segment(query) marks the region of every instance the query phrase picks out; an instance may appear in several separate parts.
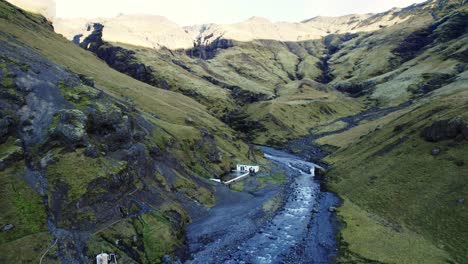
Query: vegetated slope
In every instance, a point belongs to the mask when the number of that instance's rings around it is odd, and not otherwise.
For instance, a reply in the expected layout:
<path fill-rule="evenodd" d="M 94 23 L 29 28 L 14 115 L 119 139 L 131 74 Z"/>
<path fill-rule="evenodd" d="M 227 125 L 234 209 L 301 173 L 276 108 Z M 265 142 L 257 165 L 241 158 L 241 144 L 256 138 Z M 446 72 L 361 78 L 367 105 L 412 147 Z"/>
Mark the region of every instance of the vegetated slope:
<path fill-rule="evenodd" d="M 190 197 L 202 197 L 207 205 L 212 203 L 212 197 L 197 185 L 210 188 L 191 176 L 193 171 L 206 175 L 199 165 L 205 163 L 215 173 L 228 168 L 227 158 L 231 153 L 242 159 L 249 149 L 241 142 L 230 144 L 233 132 L 217 119 L 222 120 L 254 142 L 276 145 L 308 133 L 310 128 L 315 132 L 329 134 L 314 142 L 336 151 L 326 160 L 333 166 L 327 177 L 330 188 L 345 199 L 339 213 L 345 224 L 342 233 L 342 262 L 426 263 L 463 262 L 467 259 L 466 198 L 468 193 L 466 183 L 467 142 L 466 138 L 467 66 L 466 1 L 429 1 L 403 9 L 366 17 L 352 23 L 372 26 L 372 32 L 334 29 L 325 18 L 321 28 L 330 32 L 322 39 L 291 42 L 268 40 L 239 41 L 206 35 L 190 50 L 149 49 L 120 43 L 109 43 L 101 38 L 102 24 L 90 25 L 88 34 L 81 39 L 81 45 L 92 51 L 114 68 L 146 83 L 189 96 L 196 100 L 137 82 L 110 69 L 94 57 L 41 27 L 33 32 L 27 18 L 0 24 L 1 29 L 19 40 L 19 45 L 37 48 L 39 53 L 72 72 L 86 75 L 82 79 L 71 78 L 71 84 L 81 84 L 89 81 L 87 76 L 94 78 L 96 87 L 107 93 L 91 101 L 128 107 L 137 106 L 138 110 L 120 110 L 132 120 L 145 120 L 155 129 L 163 135 L 155 140 L 164 158 L 156 158 L 167 170 L 157 168 L 156 184 L 146 181 L 146 172 L 138 171 L 139 178 L 123 186 L 147 187 L 135 193 L 122 191 L 139 201 L 160 209 L 156 201 L 175 200 L 167 189 L 178 190 Z M 177 237 L 173 232 L 184 213 L 176 202 L 170 213 L 149 216 L 143 210 L 142 222 L 125 220 L 89 241 L 97 242 L 88 248 L 97 248 L 118 238 L 118 249 L 109 248 L 133 259 L 151 262 L 170 249 L 147 240 L 150 233 L 176 243 Z M 41 208 L 42 197 L 25 196 L 30 187 L 18 184 L 4 191 L 20 193 L 6 196 L 19 198 L 2 206 L 8 209 L 11 221 L 32 223 L 15 235 L 32 235 L 19 240 L 7 238 L 9 249 L 26 240 L 30 257 L 38 242 L 49 240 L 43 220 L 55 215 Z M 141 163 L 132 166 L 133 161 L 107 151 L 96 160 L 82 155 L 83 148 L 71 151 L 68 142 L 59 154 L 59 166 L 54 166 L 53 158 L 45 178 L 55 183 L 73 160 L 95 164 L 99 171 L 110 172 L 108 158 L 118 171 L 141 168 Z M 21 171 L 23 157 L 31 157 L 30 152 L 14 144 L 14 138 L 4 138 L 6 169 L 5 183 L 18 181 L 10 175 L 32 175 Z M 409 100 L 413 102 L 370 121 L 364 118 L 358 123 L 348 127 L 346 116 L 356 114 L 367 104 L 383 107 L 398 105 Z M 88 118 L 100 108 L 82 106 L 80 96 L 89 97 L 94 88 L 75 88 L 62 85 L 60 89 L 66 95 L 64 104 L 71 103 Z M 98 149 L 112 139 L 85 128 L 87 136 Z M 83 232 L 72 232 L 73 237 L 87 236 L 86 230 L 95 230 L 92 213 L 81 217 L 79 223 L 90 223 L 91 228 L 77 228 Z M 66 196 L 78 197 L 83 181 L 64 183 L 70 188 Z M 138 144 L 148 145 L 148 135 L 140 139 L 132 137 L 128 146 Z M 63 124 L 51 122 L 60 129 L 81 126 L 74 121 Z M 14 173 L 11 161 L 20 159 L 19 173 Z M 79 174 L 96 175 L 94 171 L 80 172 L 79 165 L 71 169 Z M 212 138 L 223 152 L 212 152 Z M 150 226 L 168 227 L 154 233 Z M 395 23 L 379 24 L 382 17 Z M 136 131 L 142 130 L 139 122 L 133 122 Z M 123 214 L 130 211 L 131 206 L 123 205 Z M 52 150 L 61 148 L 60 137 Z M 10 87 L 12 80 L 5 79 L 4 87 Z M 183 167 L 172 172 L 176 163 L 181 163 Z M 35 203 L 23 205 L 24 197 Z M 160 192 L 162 199 L 155 199 L 153 194 Z M 64 223 L 67 231 L 75 223 Z M 38 157 L 44 157 L 44 150 L 40 148 Z M 129 149 L 119 143 L 118 150 Z M 24 158 L 36 165 L 34 158 Z M 83 206 L 74 199 L 73 206 Z M 129 245 L 138 247 L 136 251 L 131 251 Z M 79 112 L 73 119 L 82 120 Z M 66 113 L 63 118 L 55 121 L 70 119 Z M 22 98 L 13 91 L 13 98 Z M 207 146 L 200 151 L 199 144 Z"/>
<path fill-rule="evenodd" d="M 306 135 L 310 128 L 328 121 L 361 111 L 363 107 L 360 102 L 329 88 L 323 84 L 327 80 L 322 66 L 322 57 L 327 50 L 322 40 L 301 42 L 282 42 L 271 40 L 260 40 L 252 42 L 241 42 L 229 40 L 221 40 L 209 46 L 197 46 L 190 50 L 149 49 L 118 43 L 109 43 L 102 40 L 105 25 L 94 24 L 92 33 L 79 44 L 81 46 L 96 53 L 98 57 L 106 61 L 110 66 L 139 80 L 190 96 L 207 107 L 211 113 L 219 118 L 236 130 L 245 133 L 250 141 L 262 144 L 278 145 L 290 139 Z"/>
<path fill-rule="evenodd" d="M 339 210 L 339 214 L 345 223 L 342 233 L 343 250 L 346 254 L 342 261 L 365 259 L 389 263 L 441 263 L 451 260 L 462 264 L 468 257 L 466 250 L 468 230 L 465 223 L 468 218 L 465 199 L 468 195 L 467 179 L 468 129 L 467 114 L 468 98 L 467 71 L 464 71 L 454 82 L 431 93 L 410 107 L 394 112 L 383 118 L 364 122 L 345 132 L 321 138 L 316 143 L 336 146 L 340 149 L 326 159 L 332 166 L 327 177 L 329 187 L 344 199 L 344 204 Z"/>
<path fill-rule="evenodd" d="M 430 1 L 417 6 L 403 9 L 399 15 L 409 17 L 405 22 L 370 33 L 360 33 L 351 40 L 336 45 L 335 51 L 328 61 L 330 75 L 334 77 L 331 83 L 337 89 L 355 96 L 365 96 L 372 100 L 376 100 L 380 106 L 397 105 L 408 100 L 417 98 L 424 94 L 440 87 L 453 81 L 460 72 L 464 71 L 462 66 L 466 59 L 466 39 L 460 38 L 466 35 L 467 7 L 464 1 Z"/>
<path fill-rule="evenodd" d="M 462 262 L 467 259 L 467 238 L 465 201 L 467 194 L 465 174 L 467 146 L 462 127 L 466 124 L 466 67 L 467 62 L 466 5 L 464 1 L 431 1 L 399 10 L 393 13 L 401 22 L 394 25 L 383 25 L 375 31 L 331 34 L 322 39 L 298 42 L 281 42 L 273 40 L 258 40 L 243 42 L 221 38 L 214 41 L 200 41 L 193 49 L 184 51 L 152 50 L 113 43 L 130 51 L 131 57 L 136 64 L 145 66 L 157 82 L 168 80 L 166 88 L 184 93 L 211 107 L 212 112 L 239 131 L 248 133 L 251 141 L 274 145 L 308 133 L 309 128 L 331 135 L 315 141 L 330 150 L 339 149 L 326 160 L 333 165 L 328 175 L 330 187 L 344 198 L 344 204 L 339 213 L 345 224 L 342 234 L 343 252 L 342 261 L 398 263 L 442 263 L 448 261 Z M 405 102 L 411 102 L 383 116 L 348 126 L 342 117 L 359 112 L 363 104 L 377 105 L 382 108 L 399 105 Z M 428 141 L 420 134 L 441 119 L 435 126 L 437 143 Z M 463 117 L 465 121 L 455 121 L 457 116 Z M 337 91 L 347 94 L 354 98 L 345 97 Z"/>
<path fill-rule="evenodd" d="M 377 102 L 380 106 L 397 105 L 417 97 L 435 87 L 451 82 L 459 70 L 456 60 L 447 61 L 445 57 L 436 50 L 427 52 L 438 56 L 418 56 L 425 49 L 430 47 L 434 39 L 442 38 L 447 26 L 453 34 L 444 38 L 455 38 L 463 32 L 464 4 L 459 1 L 434 1 L 377 14 L 333 18 L 319 17 L 291 25 L 272 23 L 258 17 L 234 25 L 204 25 L 187 28 L 187 32 L 194 38 L 194 48 L 184 50 L 152 49 L 106 41 L 106 24 L 115 22 L 105 21 L 98 23 L 86 22 L 87 29 L 75 32 L 80 38 L 75 40 L 83 47 L 94 52 L 112 67 L 142 81 L 187 95 L 208 107 L 212 113 L 236 130 L 245 133 L 248 140 L 259 144 L 280 145 L 291 139 L 306 135 L 311 128 L 362 111 L 365 104 L 372 105 Z M 321 32 L 317 37 L 293 38 L 280 30 L 287 25 L 292 27 L 288 32 L 301 35 L 304 28 L 312 28 Z M 69 38 L 73 36 L 63 20 L 59 25 Z M 456 17 L 451 18 L 445 17 L 452 9 L 458 9 Z M 358 98 L 357 100 L 340 94 L 337 90 Z M 75 25 L 83 22 L 70 20 L 65 22 Z M 417 56 L 419 60 L 409 64 L 409 60 Z M 460 41 L 452 49 L 460 48 Z"/>
<path fill-rule="evenodd" d="M 466 4 L 458 1 L 440 1 L 431 3 L 432 10 L 416 10 L 422 19 L 427 11 L 433 14 L 418 25 L 415 20 L 403 29 L 399 29 L 400 25 L 380 31 L 381 35 L 361 36 L 341 46 L 334 63 L 330 63 L 337 87 L 359 96 L 378 99 L 382 107 L 393 105 L 412 99 L 413 105 L 376 119 L 362 121 L 354 127 L 343 130 L 343 121 L 332 123 L 316 131 L 330 131 L 330 135 L 318 139 L 315 143 L 339 148 L 326 159 L 332 166 L 327 177 L 330 188 L 345 198 L 339 213 L 345 223 L 342 233 L 343 253 L 342 261 L 377 261 L 387 263 L 437 263 L 450 262 L 463 263 L 468 259 L 467 244 L 468 230 L 465 223 L 468 218 L 465 199 L 468 195 L 467 176 L 468 146 L 468 124 L 467 120 L 468 92 L 467 50 L 468 46 Z M 347 79 L 349 83 L 344 86 L 343 74 L 337 72 L 344 69 L 338 61 L 350 63 L 355 59 L 360 61 Z M 364 47 L 380 38 L 379 45 Z M 375 65 L 369 57 L 369 53 L 377 60 Z M 387 60 L 378 60 L 387 55 Z"/>
<path fill-rule="evenodd" d="M 213 177 L 229 170 L 234 163 L 248 160 L 254 152 L 245 144 L 236 138 L 234 131 L 207 112 L 204 106 L 185 96 L 144 84 L 114 70 L 93 55 L 54 33 L 50 23 L 44 18 L 21 10 L 0 0 L 0 176 L 1 188 L 0 207 L 3 212 L 0 217 L 0 262 L 37 262 L 48 247 L 54 245 L 44 259 L 45 263 L 64 262 L 91 262 L 97 252 L 106 251 L 119 253 L 122 262 L 156 263 L 183 244 L 183 227 L 190 221 L 190 217 L 215 204 L 215 198 L 211 191 L 212 187 L 203 178 Z"/>

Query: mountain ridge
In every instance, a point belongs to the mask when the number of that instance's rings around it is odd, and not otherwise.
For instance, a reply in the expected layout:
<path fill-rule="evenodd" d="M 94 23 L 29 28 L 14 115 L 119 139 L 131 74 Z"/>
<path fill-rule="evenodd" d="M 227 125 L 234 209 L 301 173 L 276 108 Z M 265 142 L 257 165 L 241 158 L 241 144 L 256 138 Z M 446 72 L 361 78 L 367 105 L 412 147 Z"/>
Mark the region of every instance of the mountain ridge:
<path fill-rule="evenodd" d="M 374 14 L 349 15 L 334 17 L 327 17 L 319 16 L 299 22 L 274 22 L 262 17 L 253 17 L 241 22 L 230 24 L 218 24 L 212 23 L 187 26 L 179 26 L 165 17 L 154 15 L 121 15 L 109 18 L 82 19 L 84 18 L 68 19 L 58 18 L 53 22 L 57 32 L 71 40 L 76 36 L 81 34 L 85 37 L 90 34 L 88 24 L 99 23 L 104 25 L 103 40 L 108 41 L 158 49 L 165 47 L 171 49 L 187 49 L 192 48 L 194 43 L 201 39 L 206 44 L 210 44 L 213 39 L 221 38 L 239 41 L 249 41 L 263 39 L 282 41 L 303 41 L 317 39 L 332 34 L 337 34 L 374 31 L 387 26 L 405 22 L 410 17 L 398 18 L 402 10 L 418 7 L 413 5 L 406 8 L 395 8 L 386 12 Z M 142 17 L 146 17 L 146 21 L 142 22 Z M 129 32 L 129 27 L 135 32 Z M 122 30 L 127 32 L 122 34 Z"/>

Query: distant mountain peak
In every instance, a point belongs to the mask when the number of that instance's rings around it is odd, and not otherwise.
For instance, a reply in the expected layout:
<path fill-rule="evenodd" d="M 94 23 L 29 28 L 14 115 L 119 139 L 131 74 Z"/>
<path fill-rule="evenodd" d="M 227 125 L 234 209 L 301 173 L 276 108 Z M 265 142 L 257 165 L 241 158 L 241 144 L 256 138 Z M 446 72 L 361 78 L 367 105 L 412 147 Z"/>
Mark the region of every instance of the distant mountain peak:
<path fill-rule="evenodd" d="M 273 23 L 271 21 L 266 18 L 258 16 L 253 16 L 249 18 L 244 22 L 255 23 L 267 23 L 265 24 Z"/>
<path fill-rule="evenodd" d="M 202 40 L 205 46 L 221 38 L 239 41 L 250 41 L 258 39 L 266 39 L 282 41 L 300 41 L 318 39 L 330 34 L 339 34 L 374 31 L 409 20 L 412 15 L 398 16 L 406 9 L 394 8 L 380 14 L 353 14 L 336 17 L 318 16 L 297 23 L 287 22 L 273 22 L 264 17 L 254 16 L 238 23 L 228 24 L 205 24 L 182 27 L 163 16 L 151 15 L 136 15 L 120 14 L 116 17 L 105 19 L 89 19 L 85 21 L 81 19 L 57 19 L 54 24 L 57 32 L 62 34 L 72 40 L 76 35 L 88 35 L 82 30 L 85 23 L 98 22 L 104 25 L 103 37 L 104 41 L 123 43 L 152 48 L 187 49 Z"/>

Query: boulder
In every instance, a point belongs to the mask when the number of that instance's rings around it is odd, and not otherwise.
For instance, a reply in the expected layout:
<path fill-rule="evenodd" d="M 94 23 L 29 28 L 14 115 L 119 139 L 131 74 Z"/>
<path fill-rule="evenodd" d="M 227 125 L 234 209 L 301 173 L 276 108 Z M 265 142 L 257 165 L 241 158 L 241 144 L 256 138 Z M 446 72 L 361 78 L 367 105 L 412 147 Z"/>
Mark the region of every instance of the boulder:
<path fill-rule="evenodd" d="M 451 119 L 448 122 L 446 130 L 446 136 L 449 138 L 454 138 L 458 135 L 462 133 L 462 129 L 466 126 L 465 121 L 460 117 L 455 117 Z"/>
<path fill-rule="evenodd" d="M 427 127 L 422 131 L 421 135 L 426 141 L 433 142 L 437 142 L 443 140 L 449 139 L 453 139 L 460 135 L 462 135 L 466 138 L 464 133 L 468 133 L 467 129 L 467 125 L 464 120 L 460 117 L 456 117 L 449 120 L 442 120 L 434 122 L 431 126 Z"/>
<path fill-rule="evenodd" d="M 123 110 L 114 104 L 109 102 L 99 103 L 87 107 L 86 112 L 89 120 L 87 128 L 87 133 L 105 141 L 104 145 L 100 146 L 100 150 L 105 145 L 109 151 L 113 151 L 123 144 L 131 143 L 132 137 L 132 124 L 133 120 L 131 116 L 125 115 L 124 110 Z"/>
<path fill-rule="evenodd" d="M 441 150 L 439 149 L 434 149 L 431 151 L 431 155 L 434 156 L 438 156 L 441 152 Z"/>
<path fill-rule="evenodd" d="M 86 127 L 87 118 L 85 114 L 79 110 L 75 109 L 66 109 L 58 111 L 58 123 L 53 132 L 54 137 L 55 137 L 67 144 L 76 145 L 83 142 L 86 135 L 85 125 Z"/>
<path fill-rule="evenodd" d="M 9 116 L 6 116 L 0 119 L 0 143 L 5 141 L 15 125 L 15 121 L 13 117 Z"/>
<path fill-rule="evenodd" d="M 5 232 L 11 231 L 11 230 L 15 228 L 16 227 L 12 224 L 7 224 L 3 226 L 2 230 Z"/>
<path fill-rule="evenodd" d="M 98 103 L 87 109 L 87 113 L 91 124 L 91 129 L 100 130 L 114 130 L 114 125 L 119 124 L 123 117 L 121 110 L 113 104 L 107 103 Z"/>
<path fill-rule="evenodd" d="M 94 146 L 94 145 L 89 144 L 88 146 L 87 144 L 85 151 L 85 155 L 92 158 L 97 158 L 99 155 L 95 147 Z"/>
<path fill-rule="evenodd" d="M 41 168 L 45 168 L 49 165 L 57 161 L 58 160 L 57 157 L 55 157 L 52 151 L 48 151 L 44 157 L 40 159 L 40 164 Z"/>
<path fill-rule="evenodd" d="M 79 74 L 78 76 L 84 85 L 86 85 L 94 88 L 95 87 L 95 83 L 93 78 L 82 74 Z"/>

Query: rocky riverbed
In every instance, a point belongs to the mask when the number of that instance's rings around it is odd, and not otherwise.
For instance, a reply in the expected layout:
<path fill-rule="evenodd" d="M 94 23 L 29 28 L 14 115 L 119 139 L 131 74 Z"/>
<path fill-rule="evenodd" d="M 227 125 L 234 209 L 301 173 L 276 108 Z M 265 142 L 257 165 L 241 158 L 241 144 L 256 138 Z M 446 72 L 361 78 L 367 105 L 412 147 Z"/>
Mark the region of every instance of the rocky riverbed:
<path fill-rule="evenodd" d="M 333 212 L 329 209 L 338 203 L 338 198 L 330 193 L 321 191 L 320 184 L 314 177 L 313 171 L 315 164 L 302 160 L 298 157 L 287 153 L 266 147 L 262 147 L 265 157 L 273 162 L 277 169 L 282 169 L 288 178 L 287 183 L 280 186 L 266 188 L 255 192 L 234 192 L 223 186 L 218 187 L 219 204 L 210 210 L 207 215 L 197 220 L 187 228 L 187 241 L 190 253 L 190 259 L 186 263 L 328 263 L 335 255 L 337 246 L 335 239 L 336 223 Z M 263 205 L 276 196 L 281 198 L 281 207 L 272 214 L 265 214 Z"/>

